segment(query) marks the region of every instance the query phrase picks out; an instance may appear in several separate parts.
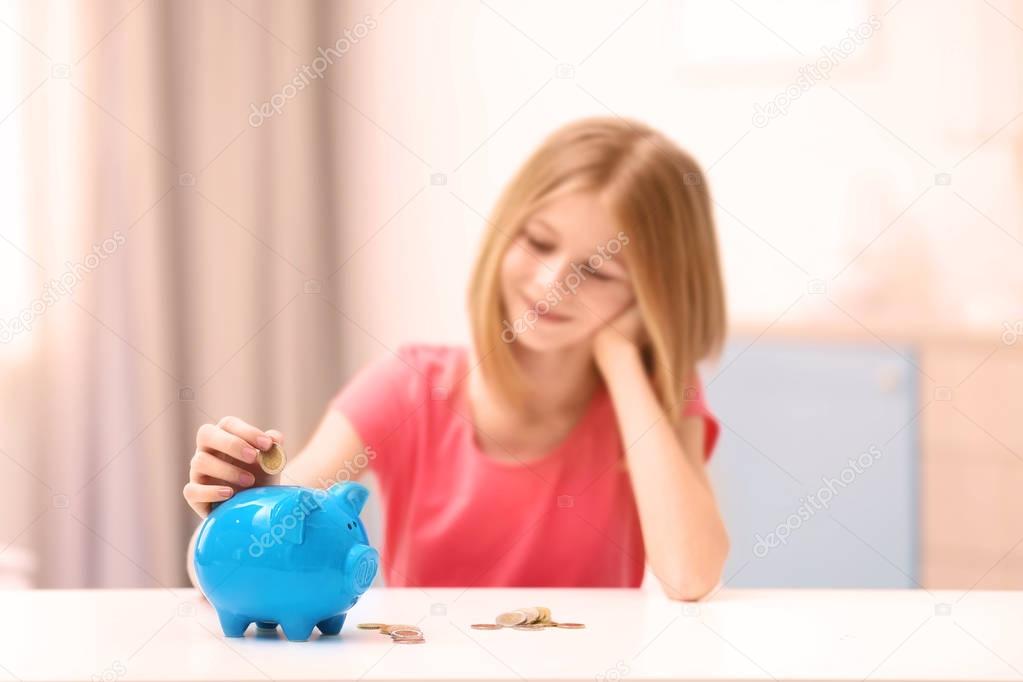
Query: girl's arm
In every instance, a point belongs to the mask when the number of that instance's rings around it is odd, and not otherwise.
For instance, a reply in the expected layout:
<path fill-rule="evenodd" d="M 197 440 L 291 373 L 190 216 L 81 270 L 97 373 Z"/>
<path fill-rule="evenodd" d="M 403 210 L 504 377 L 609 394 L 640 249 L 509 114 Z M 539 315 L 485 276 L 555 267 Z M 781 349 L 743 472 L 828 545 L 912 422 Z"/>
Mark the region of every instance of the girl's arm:
<path fill-rule="evenodd" d="M 364 472 L 355 465 L 359 454 L 364 452 L 364 444 L 348 419 L 339 410 L 328 408 L 315 432 L 306 447 L 289 461 L 281 474 L 280 482 L 287 485 L 299 485 L 312 488 L 326 488 L 336 482 L 360 479 Z"/>
<path fill-rule="evenodd" d="M 669 598 L 681 600 L 695 600 L 704 597 L 718 584 L 729 549 L 729 539 L 706 473 L 704 461 L 704 426 L 701 418 L 687 417 L 676 427 L 675 420 L 665 415 L 644 370 L 639 349 L 631 340 L 611 327 L 600 332 L 594 345 L 595 359 L 609 389 L 622 438 L 639 514 L 648 563 Z"/>

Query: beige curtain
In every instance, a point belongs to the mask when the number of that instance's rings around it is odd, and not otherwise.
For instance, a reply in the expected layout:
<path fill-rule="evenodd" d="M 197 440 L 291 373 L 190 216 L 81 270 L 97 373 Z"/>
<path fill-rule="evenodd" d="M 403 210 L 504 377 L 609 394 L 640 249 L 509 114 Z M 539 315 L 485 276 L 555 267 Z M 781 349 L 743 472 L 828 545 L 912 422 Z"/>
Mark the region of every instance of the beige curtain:
<path fill-rule="evenodd" d="M 4 246 L 21 251 L 27 263 L 26 305 L 42 296 L 53 279 L 67 284 L 4 349 L 3 462 L 7 498 L 16 502 L 3 521 L 4 557 L 35 556 L 37 586 L 170 586 L 186 584 L 182 552 L 197 520 L 180 497 L 198 425 L 229 413 L 284 432 L 293 451 L 307 438 L 342 378 L 338 280 L 330 277 L 351 247 L 341 243 L 340 208 L 346 197 L 337 159 L 344 149 L 343 54 L 300 89 L 286 86 L 357 21 L 343 3 L 134 0 L 84 3 L 24 2 L 5 20 L 20 46 L 23 101 L 10 121 L 22 126 L 27 230 Z M 253 114 L 270 101 L 279 106 L 270 117 Z"/>

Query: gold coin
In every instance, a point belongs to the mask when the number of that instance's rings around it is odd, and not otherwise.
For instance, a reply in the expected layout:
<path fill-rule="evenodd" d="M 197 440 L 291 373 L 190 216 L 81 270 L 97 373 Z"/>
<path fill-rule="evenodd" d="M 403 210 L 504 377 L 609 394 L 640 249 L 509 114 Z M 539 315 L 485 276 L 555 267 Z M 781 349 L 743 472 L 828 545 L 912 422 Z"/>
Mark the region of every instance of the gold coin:
<path fill-rule="evenodd" d="M 529 621 L 527 614 L 520 610 L 516 610 L 514 611 L 506 612 L 499 615 L 496 619 L 496 623 L 503 626 L 510 627 L 525 623 Z"/>
<path fill-rule="evenodd" d="M 396 639 L 403 638 L 415 638 L 422 637 L 423 634 L 421 630 L 417 628 L 398 628 L 390 631 L 391 637 Z"/>
<path fill-rule="evenodd" d="M 356 626 L 360 629 L 377 630 L 385 626 L 385 624 L 381 623 L 361 623 Z"/>
<path fill-rule="evenodd" d="M 540 617 L 540 610 L 536 607 L 528 607 L 524 608 L 516 609 L 525 614 L 527 618 L 526 623 L 534 623 L 538 621 Z"/>
<path fill-rule="evenodd" d="M 273 475 L 281 472 L 285 466 L 287 459 L 282 447 L 275 442 L 268 450 L 260 451 L 257 455 L 257 460 L 261 468 L 265 473 Z"/>
<path fill-rule="evenodd" d="M 542 607 L 536 607 L 539 613 L 539 617 L 536 622 L 546 623 L 551 621 L 551 611 L 549 608 L 540 606 Z"/>
<path fill-rule="evenodd" d="M 413 630 L 420 633 L 422 632 L 417 626 L 404 624 L 393 624 L 389 625 L 385 625 L 379 629 L 381 633 L 389 635 L 395 631 L 401 629 Z"/>
<path fill-rule="evenodd" d="M 478 623 L 476 624 L 472 624 L 470 627 L 474 629 L 485 630 L 496 630 L 501 629 L 505 626 L 495 623 Z"/>
<path fill-rule="evenodd" d="M 568 622 L 558 622 L 556 627 L 568 629 L 581 629 L 586 627 L 585 624 L 580 623 Z"/>
<path fill-rule="evenodd" d="M 513 625 L 513 629 L 524 630 L 541 630 L 546 628 L 546 626 L 542 624 L 536 623 L 526 623 L 514 626 Z"/>

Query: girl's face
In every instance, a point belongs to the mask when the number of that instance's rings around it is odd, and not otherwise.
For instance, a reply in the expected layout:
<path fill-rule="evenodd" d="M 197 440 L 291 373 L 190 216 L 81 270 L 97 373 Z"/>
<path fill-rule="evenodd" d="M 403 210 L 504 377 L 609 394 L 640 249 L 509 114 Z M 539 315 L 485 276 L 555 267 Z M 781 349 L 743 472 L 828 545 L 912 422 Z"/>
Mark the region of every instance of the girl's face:
<path fill-rule="evenodd" d="M 607 322 L 614 319 L 633 303 L 634 296 L 624 257 L 624 250 L 628 248 L 629 237 L 618 230 L 612 218 L 593 192 L 564 195 L 547 204 L 528 218 L 505 252 L 501 266 L 500 279 L 501 293 L 506 317 L 503 321 L 502 339 L 506 342 L 516 341 L 530 349 L 540 351 L 561 349 L 586 341 Z"/>

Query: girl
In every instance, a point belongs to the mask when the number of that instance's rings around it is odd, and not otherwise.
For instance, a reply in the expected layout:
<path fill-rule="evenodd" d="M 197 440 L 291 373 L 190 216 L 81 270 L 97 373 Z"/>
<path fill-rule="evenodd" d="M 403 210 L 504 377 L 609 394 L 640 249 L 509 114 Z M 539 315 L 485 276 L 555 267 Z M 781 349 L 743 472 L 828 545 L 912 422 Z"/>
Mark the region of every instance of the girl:
<path fill-rule="evenodd" d="M 555 131 L 532 155 L 504 191 L 492 215 L 471 280 L 468 301 L 473 343 L 470 348 L 410 345 L 363 369 L 332 401 L 311 440 L 277 478 L 268 479 L 254 463 L 256 452 L 284 439 L 279 431 L 260 429 L 232 416 L 200 428 L 184 497 L 200 516 L 241 487 L 279 482 L 321 488 L 372 469 L 378 477 L 384 510 L 383 575 L 388 586 L 572 586 L 639 587 L 648 564 L 669 598 L 692 601 L 708 594 L 718 584 L 730 544 L 705 468 L 720 429 L 705 403 L 695 364 L 719 352 L 725 328 L 724 298 L 709 195 L 699 165 L 662 134 L 640 123 L 615 117 L 583 119 Z"/>

